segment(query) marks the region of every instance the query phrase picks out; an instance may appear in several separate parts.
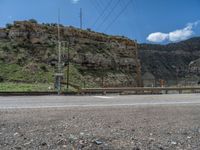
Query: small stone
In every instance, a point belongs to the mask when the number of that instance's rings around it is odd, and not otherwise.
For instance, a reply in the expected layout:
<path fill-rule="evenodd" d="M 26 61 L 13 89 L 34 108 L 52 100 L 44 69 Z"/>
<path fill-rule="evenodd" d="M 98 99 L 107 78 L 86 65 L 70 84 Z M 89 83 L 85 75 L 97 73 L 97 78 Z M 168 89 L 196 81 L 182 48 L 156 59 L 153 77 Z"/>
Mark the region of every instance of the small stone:
<path fill-rule="evenodd" d="M 151 142 L 155 141 L 155 139 L 153 138 L 149 138 L 150 143 Z"/>
<path fill-rule="evenodd" d="M 57 140 L 57 145 L 63 145 L 64 142 L 66 142 L 62 139 L 58 141 Z"/>
<path fill-rule="evenodd" d="M 150 136 L 153 136 L 153 133 L 150 133 Z"/>
<path fill-rule="evenodd" d="M 114 122 L 117 124 L 122 123 L 120 122 L 122 121 L 118 120 Z"/>
<path fill-rule="evenodd" d="M 191 145 L 189 144 L 186 146 L 189 148 L 191 148 Z"/>
<path fill-rule="evenodd" d="M 18 136 L 20 134 L 16 132 L 15 134 L 14 132 L 14 136 Z"/>
<path fill-rule="evenodd" d="M 172 145 L 176 145 L 178 143 L 174 141 L 171 142 Z"/>
<path fill-rule="evenodd" d="M 29 145 L 32 143 L 30 142 L 26 142 L 28 143 L 24 143 L 24 146 Z"/>
<path fill-rule="evenodd" d="M 140 150 L 140 148 L 139 147 L 135 147 L 131 150 Z"/>
<path fill-rule="evenodd" d="M 104 144 L 103 143 L 103 142 L 99 140 L 95 140 L 94 143 L 98 145 Z"/>
<path fill-rule="evenodd" d="M 16 150 L 20 150 L 23 149 L 19 146 L 16 146 L 15 148 Z"/>
<path fill-rule="evenodd" d="M 85 141 L 84 140 L 80 140 L 79 143 L 80 145 L 84 145 L 85 143 Z"/>
<path fill-rule="evenodd" d="M 131 136 L 131 140 L 135 140 L 137 139 L 133 136 L 132 138 Z"/>
<path fill-rule="evenodd" d="M 200 129 L 198 129 L 198 133 L 200 133 Z"/>
<path fill-rule="evenodd" d="M 159 148 L 160 150 L 164 150 L 164 148 L 160 146 Z"/>
<path fill-rule="evenodd" d="M 67 145 L 64 145 L 61 147 L 66 148 L 67 148 Z"/>
<path fill-rule="evenodd" d="M 189 136 L 187 136 L 187 139 L 191 139 L 191 137 Z"/>
<path fill-rule="evenodd" d="M 73 140 L 77 140 L 78 138 L 74 135 L 70 134 L 69 139 Z"/>
<path fill-rule="evenodd" d="M 168 135 L 171 135 L 173 133 L 171 132 L 167 132 Z"/>
<path fill-rule="evenodd" d="M 48 143 L 44 142 L 40 145 L 45 146 L 47 146 L 47 144 Z"/>
<path fill-rule="evenodd" d="M 84 134 L 87 136 L 91 136 L 91 134 L 89 133 Z"/>
<path fill-rule="evenodd" d="M 6 130 L 6 128 L 1 128 L 2 131 Z"/>
<path fill-rule="evenodd" d="M 82 132 L 80 132 L 80 135 L 83 136 L 85 134 Z"/>

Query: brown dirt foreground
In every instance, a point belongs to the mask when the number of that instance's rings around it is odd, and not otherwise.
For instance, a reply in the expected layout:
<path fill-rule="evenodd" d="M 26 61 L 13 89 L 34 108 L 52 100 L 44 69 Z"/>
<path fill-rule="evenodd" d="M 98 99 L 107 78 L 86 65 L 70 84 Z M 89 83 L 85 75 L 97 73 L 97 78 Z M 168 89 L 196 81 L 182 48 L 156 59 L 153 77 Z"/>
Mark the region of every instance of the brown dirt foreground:
<path fill-rule="evenodd" d="M 74 107 L 76 108 L 36 109 L 20 109 L 0 110 L 0 150 L 33 150 L 89 150 L 111 150 L 115 149 L 124 150 L 174 150 L 178 149 L 187 150 L 200 150 L 200 105 L 182 105 L 180 106 L 142 106 L 138 107 L 134 106 L 120 107 L 98 107 L 82 108 Z"/>

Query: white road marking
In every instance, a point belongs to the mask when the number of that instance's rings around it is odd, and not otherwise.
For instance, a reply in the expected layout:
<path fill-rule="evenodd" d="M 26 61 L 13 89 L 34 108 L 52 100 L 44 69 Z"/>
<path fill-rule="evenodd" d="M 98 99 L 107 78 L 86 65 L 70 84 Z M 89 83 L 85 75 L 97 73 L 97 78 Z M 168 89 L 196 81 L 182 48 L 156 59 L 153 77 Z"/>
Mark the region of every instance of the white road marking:
<path fill-rule="evenodd" d="M 175 105 L 189 105 L 187 104 L 195 105 L 193 104 L 198 105 L 200 105 L 200 102 L 162 102 L 164 103 L 160 102 L 162 103 L 139 103 L 123 104 L 91 104 L 87 105 L 89 104 L 77 105 L 79 104 L 75 105 L 71 105 L 70 103 L 70 105 L 54 106 L 47 106 L 49 105 L 45 106 L 46 105 L 42 106 L 18 106 L 4 107 L 0 107 L 0 109 L 4 110 L 5 109 L 34 109 L 39 108 L 37 109 L 44 108 L 68 108 L 83 107 L 81 108 L 88 107 L 110 107 L 131 106 L 154 106 Z"/>
<path fill-rule="evenodd" d="M 108 99 L 113 99 L 114 97 L 102 96 L 94 96 L 95 98 Z"/>
<path fill-rule="evenodd" d="M 86 107 L 108 107 L 129 106 L 149 106 L 170 105 L 187 105 L 191 104 L 200 106 L 200 94 L 188 94 L 186 95 L 155 95 L 133 96 L 115 96 L 111 95 L 107 96 L 77 96 L 61 97 L 51 96 L 33 97 L 35 96 L 29 97 L 0 97 L 0 110 L 3 109 L 32 108 L 55 108 Z"/>

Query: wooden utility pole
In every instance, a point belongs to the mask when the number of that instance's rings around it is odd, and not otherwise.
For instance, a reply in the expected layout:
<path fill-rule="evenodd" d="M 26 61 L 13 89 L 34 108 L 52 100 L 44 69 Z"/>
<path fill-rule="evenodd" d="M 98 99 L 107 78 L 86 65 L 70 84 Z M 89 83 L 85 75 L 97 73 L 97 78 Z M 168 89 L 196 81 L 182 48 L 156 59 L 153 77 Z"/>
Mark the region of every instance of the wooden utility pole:
<path fill-rule="evenodd" d="M 69 53 L 70 45 L 70 38 L 68 38 L 68 42 L 67 51 L 68 55 L 67 53 L 68 57 L 67 66 L 67 89 L 69 92 L 69 85 L 70 81 L 68 80 L 70 80 L 69 76 L 70 72 L 69 73 L 70 69 L 70 51 Z"/>

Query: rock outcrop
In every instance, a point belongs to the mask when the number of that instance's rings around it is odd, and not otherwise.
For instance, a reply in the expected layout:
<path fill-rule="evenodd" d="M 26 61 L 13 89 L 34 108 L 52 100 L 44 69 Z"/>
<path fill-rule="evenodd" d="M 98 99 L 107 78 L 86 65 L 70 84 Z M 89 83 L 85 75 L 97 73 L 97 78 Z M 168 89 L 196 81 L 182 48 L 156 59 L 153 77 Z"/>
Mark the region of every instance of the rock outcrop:
<path fill-rule="evenodd" d="M 143 73 L 147 72 L 151 72 L 156 78 L 157 80 L 162 79 L 166 81 L 172 81 L 173 84 L 176 84 L 178 78 L 179 81 L 184 80 L 189 76 L 196 75 L 198 75 L 197 72 L 194 72 L 195 67 L 190 66 L 191 63 L 200 57 L 200 38 L 196 37 L 188 40 L 177 43 L 170 44 L 164 45 L 142 44 L 140 46 L 139 50 L 140 60 L 141 58 L 142 71 Z M 190 71 L 193 70 L 193 72 Z"/>
<path fill-rule="evenodd" d="M 137 59 L 136 43 L 135 41 L 128 39 L 124 37 L 112 36 L 107 35 L 86 30 L 82 30 L 72 27 L 67 27 L 61 26 L 60 31 L 60 38 L 62 49 L 62 60 L 66 66 L 68 59 L 70 59 L 70 64 L 77 69 L 81 76 L 84 82 L 96 82 L 95 84 L 101 85 L 103 77 L 107 87 L 118 83 L 118 86 L 122 86 L 124 83 L 127 86 L 136 86 L 137 82 L 136 79 L 138 72 L 141 72 L 136 68 L 140 68 L 140 64 L 138 58 Z M 0 30 L 0 40 L 1 44 L 0 51 L 8 58 L 0 57 L 1 61 L 5 63 L 18 64 L 22 67 L 30 63 L 33 64 L 39 63 L 43 63 L 47 65 L 54 64 L 55 68 L 58 59 L 57 56 L 58 49 L 57 46 L 57 28 L 55 24 L 50 25 L 33 23 L 28 21 L 17 21 L 8 28 Z M 68 58 L 68 46 L 70 55 Z"/>

